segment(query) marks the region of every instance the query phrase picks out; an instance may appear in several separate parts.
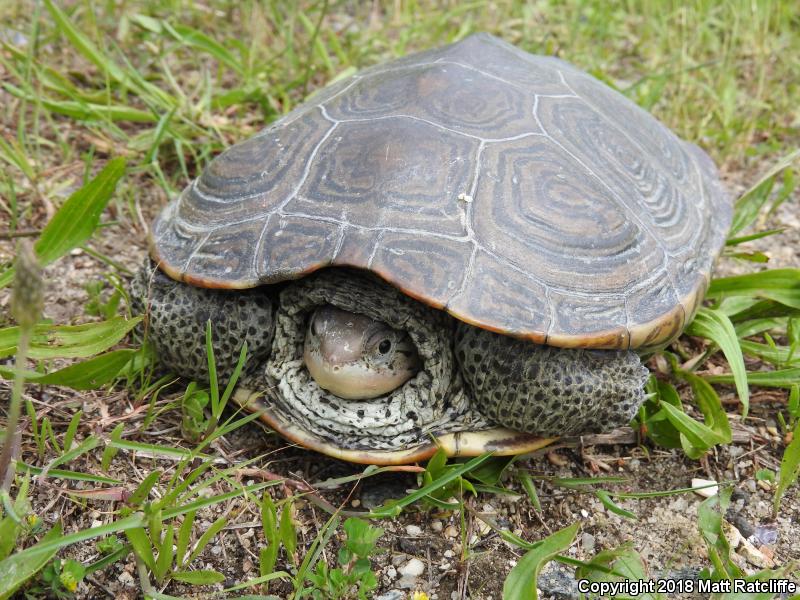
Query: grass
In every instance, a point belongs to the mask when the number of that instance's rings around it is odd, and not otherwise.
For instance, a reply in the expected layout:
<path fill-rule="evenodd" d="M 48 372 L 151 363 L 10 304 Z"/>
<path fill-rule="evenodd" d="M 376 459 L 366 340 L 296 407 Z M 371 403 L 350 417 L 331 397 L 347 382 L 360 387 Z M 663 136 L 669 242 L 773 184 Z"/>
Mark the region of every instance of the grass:
<path fill-rule="evenodd" d="M 328 81 L 369 65 L 486 29 L 531 52 L 558 54 L 622 91 L 682 135 L 709 150 L 732 185 L 752 188 L 739 202 L 727 254 L 749 261 L 755 274 L 715 279 L 707 303 L 685 337 L 650 362 L 660 366 L 637 422 L 649 449 L 674 448 L 702 461 L 733 438 L 730 419 L 718 394 L 735 389 L 742 413 L 752 412 L 751 391 L 774 386 L 786 402 L 771 411 L 786 440 L 772 490 L 775 514 L 800 470 L 800 278 L 796 269 L 763 270 L 765 257 L 750 242 L 775 233 L 762 227 L 764 216 L 795 194 L 792 151 L 800 145 L 800 11 L 790 0 L 673 3 L 644 0 L 612 3 L 595 0 L 441 3 L 241 2 L 74 2 L 68 6 L 51 1 L 0 4 L 2 85 L 0 201 L 2 240 L 35 236 L 38 260 L 56 266 L 77 248 L 98 264 L 104 279 L 88 283 L 86 309 L 33 327 L 28 356 L 36 363 L 20 373 L 0 364 L 0 376 L 41 386 L 22 395 L 29 427 L 22 431 L 22 456 L 0 513 L 0 599 L 14 586 L 24 586 L 33 597 L 68 597 L 91 581 L 131 560 L 139 589 L 153 598 L 199 590 L 319 598 L 365 597 L 375 586 L 372 562 L 390 525 L 422 510 L 459 513 L 462 561 L 475 559 L 466 524 L 481 518 L 523 557 L 499 586 L 507 598 L 532 597 L 538 570 L 554 559 L 599 582 L 646 575 L 646 565 L 631 546 L 607 549 L 582 562 L 567 553 L 579 531 L 573 524 L 548 534 L 517 535 L 488 516 L 476 516 L 473 498 L 524 492 L 540 514 L 542 490 L 594 495 L 610 512 L 631 520 L 637 509 L 621 501 L 652 497 L 654 491 L 628 489 L 617 479 L 557 480 L 537 478 L 526 462 L 486 457 L 450 463 L 436 455 L 419 475 L 418 490 L 361 516 L 385 525 L 343 519 L 348 509 L 332 505 L 319 490 L 288 475 L 274 478 L 259 456 L 240 460 L 219 454 L 222 442 L 254 417 L 222 413 L 230 391 L 195 387 L 178 393 L 150 375 L 151 357 L 134 347 L 117 347 L 138 320 L 124 311 L 125 256 L 106 255 L 101 241 L 117 235 L 143 241 L 148 220 L 221 149 L 260 130 Z M 255 510 L 260 540 L 255 577 L 231 584 L 219 570 L 203 566 L 216 539 L 238 516 Z M 77 507 L 112 501 L 109 517 L 98 527 L 49 525 L 35 511 L 30 492 L 48 488 L 57 477 Z M 707 547 L 709 578 L 740 576 L 721 531 L 726 493 L 698 511 L 698 528 Z M 42 390 L 61 395 L 64 386 L 74 390 L 100 389 L 106 399 L 129 398 L 133 412 L 90 423 L 73 398 L 57 410 L 37 399 Z M 193 441 L 176 448 L 150 436 L 176 413 Z M 19 356 L 19 330 L 0 312 L 0 357 Z M 300 504 L 328 515 L 302 534 Z M 387 471 L 370 469 L 329 484 L 334 488 L 354 484 Z M 145 471 L 128 479 L 133 456 L 152 456 Z M 76 549 L 89 541 L 99 543 L 91 558 Z M 15 272 L 0 269 L 0 294 Z M 50 282 L 45 294 L 59 295 L 58 282 Z M 263 483 L 240 481 L 256 473 Z"/>

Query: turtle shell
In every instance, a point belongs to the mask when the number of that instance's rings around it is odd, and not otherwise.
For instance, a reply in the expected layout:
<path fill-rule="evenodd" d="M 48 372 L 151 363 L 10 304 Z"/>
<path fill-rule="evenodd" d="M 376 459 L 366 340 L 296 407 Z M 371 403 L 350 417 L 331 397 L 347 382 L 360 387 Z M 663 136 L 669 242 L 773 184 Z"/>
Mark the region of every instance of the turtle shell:
<path fill-rule="evenodd" d="M 644 348 L 662 344 L 677 336 L 694 313 L 706 289 L 714 260 L 724 243 L 733 208 L 711 159 L 616 91 L 559 58 L 531 55 L 487 34 L 478 34 L 446 47 L 417 54 L 363 71 L 329 87 L 255 136 L 226 150 L 159 215 L 152 232 L 151 254 L 170 277 L 203 287 L 246 288 L 297 278 L 327 266 L 348 266 L 370 270 L 415 298 L 468 323 L 505 334 L 561 347 Z"/>

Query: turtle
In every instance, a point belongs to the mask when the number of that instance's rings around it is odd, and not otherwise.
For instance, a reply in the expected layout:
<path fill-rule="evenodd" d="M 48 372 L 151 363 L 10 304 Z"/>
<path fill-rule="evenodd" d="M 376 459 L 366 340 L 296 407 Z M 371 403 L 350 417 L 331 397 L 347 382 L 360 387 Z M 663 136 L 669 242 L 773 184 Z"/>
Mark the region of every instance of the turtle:
<path fill-rule="evenodd" d="M 732 219 L 732 204 L 711 158 L 617 91 L 559 57 L 532 55 L 484 32 L 363 70 L 329 85 L 255 135 L 224 150 L 156 217 L 150 233 L 150 258 L 133 282 L 133 295 L 147 312 L 149 336 L 163 365 L 181 375 L 207 381 L 206 322 L 210 321 L 219 379 L 230 380 L 245 342 L 247 358 L 233 398 L 290 441 L 341 459 L 385 465 L 423 460 L 440 448 L 451 456 L 528 453 L 562 436 L 606 431 L 629 423 L 644 400 L 648 372 L 641 357 L 673 341 L 697 312 Z"/>

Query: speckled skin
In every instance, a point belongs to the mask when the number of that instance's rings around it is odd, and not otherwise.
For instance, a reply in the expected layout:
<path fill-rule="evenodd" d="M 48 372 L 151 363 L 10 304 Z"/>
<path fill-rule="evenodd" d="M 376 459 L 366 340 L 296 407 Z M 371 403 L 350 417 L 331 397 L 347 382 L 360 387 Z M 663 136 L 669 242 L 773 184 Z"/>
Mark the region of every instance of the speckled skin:
<path fill-rule="evenodd" d="M 367 272 L 345 269 L 327 269 L 287 285 L 278 293 L 270 286 L 247 291 L 219 291 L 186 286 L 148 268 L 138 274 L 131 290 L 139 305 L 148 297 L 150 337 L 163 363 L 177 373 L 200 380 L 206 379 L 205 320 L 212 319 L 218 370 L 223 381 L 237 362 L 242 339 L 248 342 L 250 360 L 242 383 L 247 389 L 263 391 L 266 409 L 280 421 L 300 426 L 313 437 L 342 448 L 367 451 L 404 449 L 448 433 L 487 430 L 498 424 L 519 431 L 550 436 L 606 430 L 627 423 L 644 399 L 643 386 L 648 374 L 634 352 L 562 349 L 543 346 L 469 326 L 414 300 Z M 317 307 L 328 304 L 386 322 L 391 327 L 409 332 L 424 366 L 416 376 L 386 396 L 365 400 L 344 400 L 318 387 L 303 363 L 303 348 L 309 317 Z M 270 297 L 274 295 L 277 304 L 274 317 Z"/>
<path fill-rule="evenodd" d="M 274 330 L 272 303 L 266 288 L 244 291 L 212 290 L 192 287 L 170 279 L 148 261 L 131 282 L 131 295 L 134 312 L 145 312 L 148 316 L 145 330 L 163 365 L 178 374 L 199 381 L 208 381 L 208 365 L 205 341 L 206 321 L 211 320 L 214 355 L 219 381 L 226 382 L 238 361 L 243 341 L 247 341 L 248 353 L 245 371 L 254 369 L 265 360 L 270 351 Z"/>
<path fill-rule="evenodd" d="M 456 332 L 455 352 L 468 392 L 481 412 L 491 421 L 512 429 L 547 436 L 555 436 L 606 431 L 628 423 L 632 419 L 645 397 L 643 389 L 649 374 L 635 353 L 627 351 L 564 349 L 530 343 L 459 323 Z"/>

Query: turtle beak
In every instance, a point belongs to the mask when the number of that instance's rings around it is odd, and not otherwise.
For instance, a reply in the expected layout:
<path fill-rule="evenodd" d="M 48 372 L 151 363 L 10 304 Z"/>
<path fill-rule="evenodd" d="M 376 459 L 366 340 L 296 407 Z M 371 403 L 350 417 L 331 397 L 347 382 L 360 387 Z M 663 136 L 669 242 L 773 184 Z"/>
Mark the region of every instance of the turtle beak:
<path fill-rule="evenodd" d="M 313 313 L 309 326 L 306 344 L 310 346 L 321 362 L 329 368 L 338 367 L 356 362 L 361 358 L 364 332 L 366 324 L 360 321 L 370 322 L 367 318 L 340 310 L 330 306 L 324 306 Z"/>

